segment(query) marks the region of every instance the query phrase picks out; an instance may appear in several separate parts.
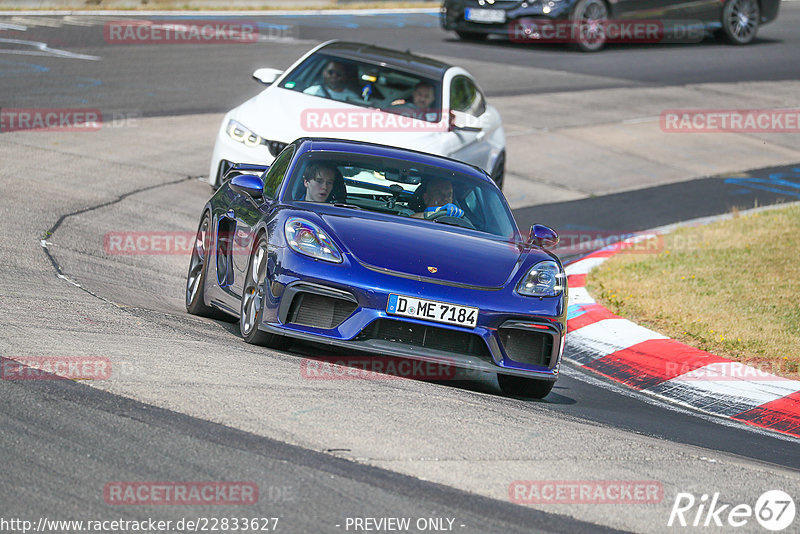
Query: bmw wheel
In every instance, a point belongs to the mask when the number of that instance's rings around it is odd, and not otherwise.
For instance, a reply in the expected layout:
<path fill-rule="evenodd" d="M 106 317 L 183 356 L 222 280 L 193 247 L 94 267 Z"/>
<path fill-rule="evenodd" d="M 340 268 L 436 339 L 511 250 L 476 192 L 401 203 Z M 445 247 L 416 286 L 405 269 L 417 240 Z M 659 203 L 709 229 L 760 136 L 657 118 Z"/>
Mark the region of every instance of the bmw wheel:
<path fill-rule="evenodd" d="M 579 0 L 575 6 L 570 16 L 570 30 L 573 34 L 571 40 L 573 47 L 584 52 L 596 52 L 603 48 L 606 40 L 605 31 L 608 18 L 608 9 L 603 0 Z"/>
<path fill-rule="evenodd" d="M 186 308 L 190 314 L 207 317 L 216 317 L 220 314 L 213 308 L 205 304 L 204 293 L 206 276 L 211 248 L 211 214 L 207 211 L 203 216 L 194 241 L 187 280 L 185 300 Z"/>
<path fill-rule="evenodd" d="M 728 42 L 732 44 L 739 45 L 749 44 L 755 39 L 758 29 L 760 17 L 760 8 L 757 0 L 728 0 L 725 4 L 722 14 L 722 32 Z"/>
<path fill-rule="evenodd" d="M 505 169 L 505 154 L 501 153 L 496 162 L 492 171 L 491 176 L 493 180 L 501 190 L 503 189 Z"/>
<path fill-rule="evenodd" d="M 554 386 L 555 382 L 551 381 L 538 380 L 522 377 L 502 374 L 498 374 L 497 378 L 501 389 L 506 395 L 541 399 L 547 396 L 551 391 Z"/>
<path fill-rule="evenodd" d="M 240 322 L 240 331 L 244 339 L 248 343 L 266 346 L 272 348 L 279 349 L 287 347 L 289 343 L 289 338 L 259 330 L 259 326 L 264 306 L 265 294 L 264 294 L 267 275 L 268 251 L 268 244 L 266 236 L 262 234 L 259 238 L 252 252 L 247 273 L 244 284 L 243 296 L 241 301 Z"/>

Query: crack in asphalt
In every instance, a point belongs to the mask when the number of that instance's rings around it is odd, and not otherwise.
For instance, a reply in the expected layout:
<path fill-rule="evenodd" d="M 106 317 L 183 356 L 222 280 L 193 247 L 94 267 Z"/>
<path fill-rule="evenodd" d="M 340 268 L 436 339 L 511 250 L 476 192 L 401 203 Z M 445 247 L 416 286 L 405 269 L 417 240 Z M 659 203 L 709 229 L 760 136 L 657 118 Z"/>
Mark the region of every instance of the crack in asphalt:
<path fill-rule="evenodd" d="M 150 191 L 167 186 L 176 185 L 188 181 L 200 178 L 199 176 L 190 176 L 171 181 L 139 188 L 122 194 L 111 200 L 61 215 L 57 221 L 47 230 L 40 240 L 40 245 L 55 271 L 57 277 L 62 279 L 92 296 L 104 302 L 111 304 L 120 309 L 126 309 L 127 307 L 104 297 L 88 289 L 69 277 L 64 271 L 59 263 L 50 252 L 49 247 L 52 243 L 46 241 L 52 237 L 66 219 L 83 214 L 114 205 L 132 196 L 143 192 Z"/>

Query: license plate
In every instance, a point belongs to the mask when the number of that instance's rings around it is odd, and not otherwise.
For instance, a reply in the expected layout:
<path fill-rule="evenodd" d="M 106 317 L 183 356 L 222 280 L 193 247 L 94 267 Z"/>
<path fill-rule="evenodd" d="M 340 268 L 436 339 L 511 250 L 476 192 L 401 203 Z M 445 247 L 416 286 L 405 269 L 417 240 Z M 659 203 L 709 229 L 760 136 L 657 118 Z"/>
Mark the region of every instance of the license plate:
<path fill-rule="evenodd" d="M 387 313 L 397 315 L 473 328 L 477 325 L 479 308 L 463 306 L 413 297 L 391 294 L 388 300 Z"/>
<path fill-rule="evenodd" d="M 506 20 L 506 14 L 504 10 L 490 9 L 468 8 L 465 11 L 465 20 L 473 22 L 484 23 L 504 23 Z"/>

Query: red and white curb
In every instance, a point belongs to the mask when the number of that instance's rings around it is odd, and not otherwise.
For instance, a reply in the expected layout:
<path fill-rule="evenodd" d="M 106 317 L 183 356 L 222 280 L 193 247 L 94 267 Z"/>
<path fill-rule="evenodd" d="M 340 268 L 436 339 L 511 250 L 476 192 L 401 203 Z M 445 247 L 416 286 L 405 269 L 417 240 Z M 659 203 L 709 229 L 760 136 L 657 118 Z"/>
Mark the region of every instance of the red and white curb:
<path fill-rule="evenodd" d="M 800 381 L 783 378 L 715 355 L 681 343 L 615 315 L 608 309 L 596 303 L 586 290 L 586 278 L 591 269 L 648 236 L 640 235 L 599 250 L 565 267 L 569 288 L 568 317 L 568 338 L 564 357 L 577 365 L 652 396 L 708 413 L 794 436 L 800 438 Z"/>

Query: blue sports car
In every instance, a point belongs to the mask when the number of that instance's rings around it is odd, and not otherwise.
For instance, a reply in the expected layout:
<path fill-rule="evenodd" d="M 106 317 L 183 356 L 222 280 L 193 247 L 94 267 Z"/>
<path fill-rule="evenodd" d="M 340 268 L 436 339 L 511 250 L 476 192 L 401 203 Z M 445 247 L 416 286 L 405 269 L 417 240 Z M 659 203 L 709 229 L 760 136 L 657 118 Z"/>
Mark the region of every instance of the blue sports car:
<path fill-rule="evenodd" d="M 288 145 L 269 166 L 239 164 L 229 171 L 223 184 L 204 207 L 191 258 L 185 295 L 188 313 L 207 316 L 224 314 L 239 318 L 241 334 L 247 342 L 284 349 L 293 338 L 497 374 L 500 387 L 508 394 L 541 398 L 549 393 L 557 379 L 566 331 L 567 282 L 559 259 L 546 249 L 557 244 L 558 234 L 544 225 L 534 225 L 528 238 L 523 237 L 500 190 L 482 169 L 443 157 L 365 142 L 303 138 Z"/>

